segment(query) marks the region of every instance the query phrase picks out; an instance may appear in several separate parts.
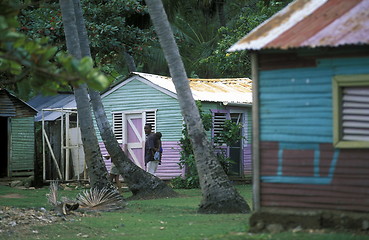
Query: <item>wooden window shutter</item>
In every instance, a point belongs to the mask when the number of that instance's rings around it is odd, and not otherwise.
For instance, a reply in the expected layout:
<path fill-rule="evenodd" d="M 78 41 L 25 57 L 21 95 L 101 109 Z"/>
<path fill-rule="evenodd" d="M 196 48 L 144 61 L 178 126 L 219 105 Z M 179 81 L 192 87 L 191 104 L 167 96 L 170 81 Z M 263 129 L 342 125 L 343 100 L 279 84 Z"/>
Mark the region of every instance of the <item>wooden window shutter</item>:
<path fill-rule="evenodd" d="M 342 139 L 345 141 L 369 141 L 369 86 L 364 87 L 344 87 L 342 90 L 342 119 Z"/>
<path fill-rule="evenodd" d="M 113 131 L 115 135 L 118 142 L 118 143 L 122 144 L 123 142 L 123 113 L 113 113 Z"/>
<path fill-rule="evenodd" d="M 217 137 L 223 130 L 224 126 L 224 122 L 229 119 L 230 119 L 230 115 L 228 111 L 213 110 L 212 112 L 213 116 L 213 124 L 212 135 L 213 139 Z"/>
<path fill-rule="evenodd" d="M 336 148 L 369 148 L 369 74 L 358 74 L 356 75 L 338 75 L 334 77 L 332 82 L 333 112 L 333 143 Z"/>

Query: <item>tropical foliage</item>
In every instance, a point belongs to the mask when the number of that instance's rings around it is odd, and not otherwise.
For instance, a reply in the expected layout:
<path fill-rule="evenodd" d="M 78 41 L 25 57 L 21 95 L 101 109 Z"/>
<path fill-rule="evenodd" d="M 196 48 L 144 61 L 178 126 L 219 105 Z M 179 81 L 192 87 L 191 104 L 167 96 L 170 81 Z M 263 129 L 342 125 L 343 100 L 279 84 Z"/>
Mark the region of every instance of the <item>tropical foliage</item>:
<path fill-rule="evenodd" d="M 101 90 L 107 87 L 109 83 L 107 79 L 98 70 L 93 67 L 93 63 L 91 58 L 84 58 L 80 60 L 76 60 L 57 48 L 50 45 L 47 38 L 41 38 L 31 39 L 24 34 L 15 30 L 19 25 L 17 19 L 20 5 L 15 2 L 9 1 L 0 1 L 0 68 L 1 72 L 0 77 L 0 87 L 8 86 L 8 88 L 16 90 L 19 86 L 29 92 L 29 89 L 37 89 L 46 93 L 55 92 L 64 88 L 69 88 L 69 86 L 77 86 L 85 81 L 91 87 Z"/>
<path fill-rule="evenodd" d="M 250 63 L 247 52 L 227 53 L 227 49 L 243 36 L 284 6 L 292 0 L 279 0 L 259 1 L 255 0 L 223 1 L 180 0 L 175 1 L 163 0 L 188 76 L 204 78 L 239 77 L 250 77 Z M 127 66 L 126 53 L 133 58 L 138 71 L 166 75 L 170 74 L 156 35 L 152 27 L 146 5 L 143 0 L 120 0 L 110 1 L 82 0 L 81 4 L 83 8 L 85 20 L 90 42 L 91 54 L 95 64 L 104 72 L 112 83 L 119 75 L 127 75 L 129 71 Z M 15 1 L 2 1 L 2 4 L 12 5 L 11 12 L 6 6 L 2 7 L 2 15 L 12 15 L 13 21 L 11 26 L 13 33 L 23 36 L 23 43 L 19 41 L 18 45 L 25 45 L 25 41 L 35 40 L 40 47 L 30 49 L 38 49 L 37 54 L 45 55 L 41 60 L 37 59 L 42 69 L 48 69 L 54 73 L 55 63 L 63 64 L 63 56 L 60 61 L 54 57 L 66 51 L 65 42 L 60 10 L 57 0 L 41 1 L 26 5 L 20 5 Z M 25 91 L 29 93 L 29 87 L 40 88 L 40 82 L 35 78 L 30 78 L 26 70 L 14 80 L 14 73 L 20 71 L 20 64 L 8 59 L 6 64 L 2 64 L 1 68 L 12 68 L 10 74 L 2 75 L 3 86 L 13 84 L 11 88 L 19 92 Z M 60 78 L 52 76 L 55 81 L 44 81 L 46 91 L 68 87 L 72 80 L 62 81 L 63 76 L 59 73 Z M 22 56 L 23 61 L 32 61 L 32 58 Z M 79 67 L 69 67 L 71 72 Z M 85 61 L 85 64 L 91 65 L 91 61 Z M 30 81 L 20 81 L 26 77 Z M 101 83 L 96 80 L 91 83 Z M 17 15 L 20 25 L 17 24 Z M 15 51 L 10 48 L 6 51 Z"/>
<path fill-rule="evenodd" d="M 180 176 L 172 180 L 172 184 L 174 188 L 183 188 L 188 189 L 195 188 L 199 188 L 199 178 L 198 174 L 192 145 L 188 133 L 187 127 L 184 123 L 182 133 L 182 137 L 180 140 L 180 147 L 181 147 L 179 164 L 181 168 L 185 168 L 186 172 L 185 176 Z M 230 120 L 226 120 L 223 127 L 222 131 L 216 136 L 214 136 L 213 143 L 214 151 L 218 152 L 217 157 L 218 160 L 222 166 L 224 171 L 227 173 L 229 169 L 229 165 L 233 162 L 227 155 L 226 151 L 224 151 L 222 145 L 230 146 L 236 142 L 242 139 L 241 131 L 242 125 L 235 123 Z M 197 101 L 196 103 L 199 110 L 200 114 L 205 130 L 208 131 L 212 129 L 212 115 L 209 113 L 204 113 L 201 102 Z"/>

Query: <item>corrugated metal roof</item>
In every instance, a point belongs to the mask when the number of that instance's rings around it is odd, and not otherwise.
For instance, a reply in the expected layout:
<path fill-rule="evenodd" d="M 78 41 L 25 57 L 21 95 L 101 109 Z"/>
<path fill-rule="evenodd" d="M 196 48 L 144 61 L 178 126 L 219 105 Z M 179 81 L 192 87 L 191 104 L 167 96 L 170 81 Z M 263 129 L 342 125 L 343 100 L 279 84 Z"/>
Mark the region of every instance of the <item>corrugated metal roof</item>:
<path fill-rule="evenodd" d="M 234 51 L 248 49 L 252 50 L 269 49 L 274 48 L 279 49 L 283 49 L 303 47 L 334 47 L 342 45 L 356 45 L 369 44 L 369 0 L 295 0 L 287 6 L 248 34 L 227 50 Z"/>
<path fill-rule="evenodd" d="M 38 95 L 31 99 L 28 103 L 29 104 L 35 108 L 38 112 L 36 116 L 35 117 L 35 121 L 42 121 L 42 109 L 59 109 L 63 108 L 68 109 L 76 109 L 76 105 L 74 95 L 73 93 L 63 93 L 55 95 L 49 96 Z M 53 121 L 60 117 L 61 116 L 61 112 L 55 111 L 44 111 L 44 117 L 45 121 Z"/>
<path fill-rule="evenodd" d="M 194 98 L 196 100 L 212 102 L 239 103 L 252 103 L 252 80 L 245 78 L 232 78 L 210 79 L 199 79 L 189 78 L 190 83 L 190 87 Z M 175 87 L 172 81 L 172 78 L 168 77 L 151 74 L 136 72 L 133 73 L 145 79 L 152 83 L 173 93 L 176 94 Z"/>

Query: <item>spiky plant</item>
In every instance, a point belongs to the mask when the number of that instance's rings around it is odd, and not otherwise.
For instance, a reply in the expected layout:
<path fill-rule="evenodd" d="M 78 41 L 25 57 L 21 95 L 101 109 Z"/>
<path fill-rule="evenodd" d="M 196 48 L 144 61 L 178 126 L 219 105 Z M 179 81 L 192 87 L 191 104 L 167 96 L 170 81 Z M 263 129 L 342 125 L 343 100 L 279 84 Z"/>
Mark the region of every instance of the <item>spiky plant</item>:
<path fill-rule="evenodd" d="M 109 188 L 101 188 L 103 189 L 95 188 L 91 188 L 93 189 L 86 190 L 81 193 L 77 195 L 77 200 L 81 208 L 83 208 L 87 210 L 104 211 L 111 211 L 123 208 L 125 204 L 124 205 L 124 200 L 122 196 L 116 191 L 113 190 Z"/>

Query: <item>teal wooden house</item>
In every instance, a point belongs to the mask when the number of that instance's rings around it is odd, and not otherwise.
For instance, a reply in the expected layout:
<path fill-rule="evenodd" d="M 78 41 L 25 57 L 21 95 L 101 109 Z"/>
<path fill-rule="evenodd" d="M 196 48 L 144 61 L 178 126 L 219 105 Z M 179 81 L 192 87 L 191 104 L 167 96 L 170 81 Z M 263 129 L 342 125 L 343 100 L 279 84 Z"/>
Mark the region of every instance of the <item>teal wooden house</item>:
<path fill-rule="evenodd" d="M 285 222 L 287 209 L 294 213 L 328 211 L 367 213 L 357 218 L 355 223 L 350 226 L 347 219 L 331 222 L 320 215 L 318 225 L 329 227 L 334 225 L 347 227 L 358 226 L 368 230 L 369 196 L 369 14 L 369 0 L 296 0 L 245 36 L 229 49 L 229 51 L 248 50 L 252 57 L 253 83 L 254 100 L 253 105 L 253 161 L 254 207 L 255 213 L 251 219 L 251 229 L 258 229 L 262 213 L 278 212 L 277 222 L 281 223 Z M 291 220 L 289 227 L 304 226 L 310 227 L 308 221 L 295 222 Z M 272 221 L 264 218 L 264 223 Z M 303 215 L 308 219 L 310 215 Z"/>
<path fill-rule="evenodd" d="M 0 178 L 19 176 L 29 176 L 34 174 L 34 157 L 35 153 L 34 148 L 34 123 L 33 118 L 37 111 L 29 105 L 6 90 L 0 88 L 0 137 L 1 141 L 0 148 Z"/>
<path fill-rule="evenodd" d="M 154 131 L 162 133 L 163 153 L 162 164 L 158 166 L 157 176 L 162 179 L 171 179 L 185 174 L 184 169 L 179 168 L 180 150 L 179 141 L 182 137 L 183 121 L 174 85 L 169 77 L 143 73 L 132 73 L 131 75 L 114 86 L 109 90 L 102 94 L 102 101 L 107 115 L 113 127 L 115 134 L 123 149 L 138 166 L 145 169 L 142 150 L 145 140 L 143 127 L 145 123 L 151 123 Z M 234 162 L 229 173 L 235 177 L 243 177 L 251 174 L 251 105 L 252 101 L 251 90 L 251 80 L 246 78 L 234 78 L 232 79 L 189 79 L 192 92 L 195 99 L 201 101 L 204 112 L 212 114 L 214 129 L 209 135 L 214 136 L 220 131 L 225 120 L 227 119 L 243 124 L 242 134 L 244 138 L 240 143 L 227 149 L 227 154 Z M 107 153 L 100 138 L 101 147 L 103 154 Z M 106 162 L 108 169 L 110 168 L 110 162 Z"/>

